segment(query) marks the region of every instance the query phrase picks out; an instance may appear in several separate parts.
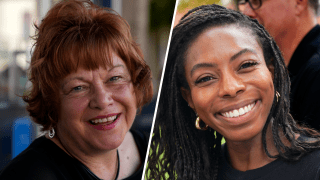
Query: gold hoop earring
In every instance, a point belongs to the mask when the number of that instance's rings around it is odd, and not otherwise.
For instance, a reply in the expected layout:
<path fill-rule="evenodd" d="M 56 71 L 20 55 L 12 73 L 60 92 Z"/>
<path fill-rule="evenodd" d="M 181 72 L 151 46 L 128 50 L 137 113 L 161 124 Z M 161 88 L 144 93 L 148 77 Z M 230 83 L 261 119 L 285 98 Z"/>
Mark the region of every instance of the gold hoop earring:
<path fill-rule="evenodd" d="M 207 130 L 208 129 L 208 125 L 205 125 L 205 127 L 200 127 L 200 119 L 199 115 L 196 119 L 195 123 L 195 127 L 199 130 Z"/>
<path fill-rule="evenodd" d="M 277 102 L 278 102 L 280 97 L 281 97 L 279 92 L 277 91 L 276 90 L 276 94 Z"/>

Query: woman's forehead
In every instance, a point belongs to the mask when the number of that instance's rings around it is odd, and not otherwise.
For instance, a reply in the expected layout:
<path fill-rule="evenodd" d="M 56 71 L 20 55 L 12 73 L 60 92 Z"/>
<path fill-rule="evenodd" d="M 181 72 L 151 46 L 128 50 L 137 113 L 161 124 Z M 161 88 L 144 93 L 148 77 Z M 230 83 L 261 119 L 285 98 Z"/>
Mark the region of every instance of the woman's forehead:
<path fill-rule="evenodd" d="M 93 64 L 89 65 L 87 64 L 90 63 L 85 60 L 81 63 L 79 63 L 79 65 L 75 70 L 74 72 L 76 72 L 80 69 L 86 70 L 89 71 L 93 71 L 99 69 L 101 69 L 108 70 L 108 71 L 117 67 L 120 67 L 126 70 L 128 70 L 128 69 L 127 65 L 123 59 L 119 57 L 120 56 L 115 53 L 112 53 L 111 56 L 105 57 L 101 57 L 105 59 L 102 59 L 98 60 L 95 62 L 90 62 Z M 93 59 L 92 61 L 94 61 Z"/>
<path fill-rule="evenodd" d="M 187 51 L 186 56 L 187 61 L 199 59 L 199 57 L 203 57 L 206 54 L 211 56 L 209 57 L 215 57 L 219 58 L 219 57 L 223 58 L 224 55 L 232 55 L 238 53 L 244 49 L 248 49 L 255 52 L 262 52 L 261 48 L 255 37 L 253 36 L 251 32 L 247 31 L 246 32 L 246 28 L 241 28 L 240 30 L 237 26 L 229 25 L 228 26 L 214 27 L 208 29 L 201 33 L 190 46 Z"/>

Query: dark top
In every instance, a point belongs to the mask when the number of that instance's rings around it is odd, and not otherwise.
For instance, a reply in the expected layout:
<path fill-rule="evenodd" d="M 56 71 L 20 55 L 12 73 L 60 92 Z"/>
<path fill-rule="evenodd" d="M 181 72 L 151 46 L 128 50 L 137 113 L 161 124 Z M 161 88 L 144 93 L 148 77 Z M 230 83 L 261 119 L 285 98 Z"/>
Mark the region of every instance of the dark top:
<path fill-rule="evenodd" d="M 315 151 L 306 155 L 296 162 L 288 162 L 278 159 L 260 168 L 252 170 L 245 171 L 245 172 L 234 169 L 230 165 L 227 160 L 227 148 L 223 144 L 222 151 L 222 155 L 220 159 L 219 166 L 218 180 L 320 180 L 320 150 Z"/>
<path fill-rule="evenodd" d="M 320 26 L 316 25 L 303 39 L 298 46 L 293 55 L 289 63 L 288 68 L 291 80 L 291 92 L 290 97 L 291 105 L 290 112 L 293 116 L 295 120 L 299 122 L 306 123 L 311 127 L 320 130 Z"/>
<path fill-rule="evenodd" d="M 43 136 L 40 137 L 30 144 L 30 146 L 10 162 L 0 174 L 0 179 L 3 180 L 95 180 L 99 179 L 84 165 L 79 161 L 71 157 L 67 154 L 60 148 L 54 143 L 50 140 Z M 142 133 L 138 131 L 131 130 L 132 134 L 137 145 L 143 162 L 145 158 L 147 149 L 148 138 Z M 124 180 L 141 180 L 143 169 L 143 164 L 136 173 L 129 177 Z"/>

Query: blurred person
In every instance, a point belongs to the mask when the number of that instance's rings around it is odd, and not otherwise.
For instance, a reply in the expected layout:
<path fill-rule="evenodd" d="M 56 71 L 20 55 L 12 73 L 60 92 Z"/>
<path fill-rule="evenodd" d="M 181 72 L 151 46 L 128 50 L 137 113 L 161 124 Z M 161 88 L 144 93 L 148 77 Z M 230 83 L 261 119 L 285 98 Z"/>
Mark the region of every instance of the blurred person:
<path fill-rule="evenodd" d="M 311 127 L 320 130 L 320 115 L 318 112 L 320 108 L 320 42 L 320 27 L 317 23 L 317 16 L 319 4 L 318 0 L 237 0 L 237 5 L 239 10 L 246 15 L 259 21 L 268 31 L 277 43 L 284 57 L 285 63 L 288 68 L 291 81 L 291 91 L 290 98 L 291 102 L 290 111 L 294 118 L 304 124 L 308 124 Z"/>
<path fill-rule="evenodd" d="M 190 180 L 217 179 L 236 180 L 243 179 L 276 180 L 291 179 L 320 179 L 320 134 L 314 130 L 298 126 L 289 112 L 289 100 L 290 82 L 282 55 L 274 40 L 258 22 L 238 12 L 216 5 L 207 5 L 198 7 L 188 12 L 173 30 L 157 113 L 146 173 L 147 179 L 177 179 Z M 221 145 L 222 137 L 226 139 L 226 144 Z"/>
<path fill-rule="evenodd" d="M 89 1 L 81 1 L 71 0 L 58 3 L 50 10 L 37 29 L 35 40 L 34 51 L 32 55 L 29 78 L 32 84 L 30 92 L 23 97 L 27 105 L 27 109 L 35 122 L 42 126 L 42 131 L 49 131 L 46 135 L 38 138 L 25 150 L 10 162 L 0 174 L 0 180 L 15 179 L 63 180 L 78 179 L 92 180 L 101 179 L 109 180 L 117 179 L 136 180 L 141 179 L 147 147 L 147 138 L 143 133 L 130 129 L 138 110 L 153 97 L 150 67 L 144 61 L 142 52 L 131 36 L 129 27 L 126 21 L 111 9 L 98 7 Z"/>

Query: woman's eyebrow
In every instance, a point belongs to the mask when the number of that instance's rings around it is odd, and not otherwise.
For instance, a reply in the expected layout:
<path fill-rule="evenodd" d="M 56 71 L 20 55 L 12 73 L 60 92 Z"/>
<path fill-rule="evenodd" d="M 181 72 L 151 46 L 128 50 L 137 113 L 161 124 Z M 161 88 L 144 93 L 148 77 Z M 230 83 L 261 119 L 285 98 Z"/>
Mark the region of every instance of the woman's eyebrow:
<path fill-rule="evenodd" d="M 213 63 L 201 63 L 194 65 L 193 68 L 192 68 L 190 73 L 191 75 L 192 76 L 195 70 L 203 67 L 217 67 L 217 64 Z"/>
<path fill-rule="evenodd" d="M 230 59 L 230 62 L 233 61 L 243 54 L 248 53 L 258 54 L 256 53 L 257 52 L 252 49 L 244 48 L 246 49 L 243 49 L 237 53 L 233 55 Z"/>

